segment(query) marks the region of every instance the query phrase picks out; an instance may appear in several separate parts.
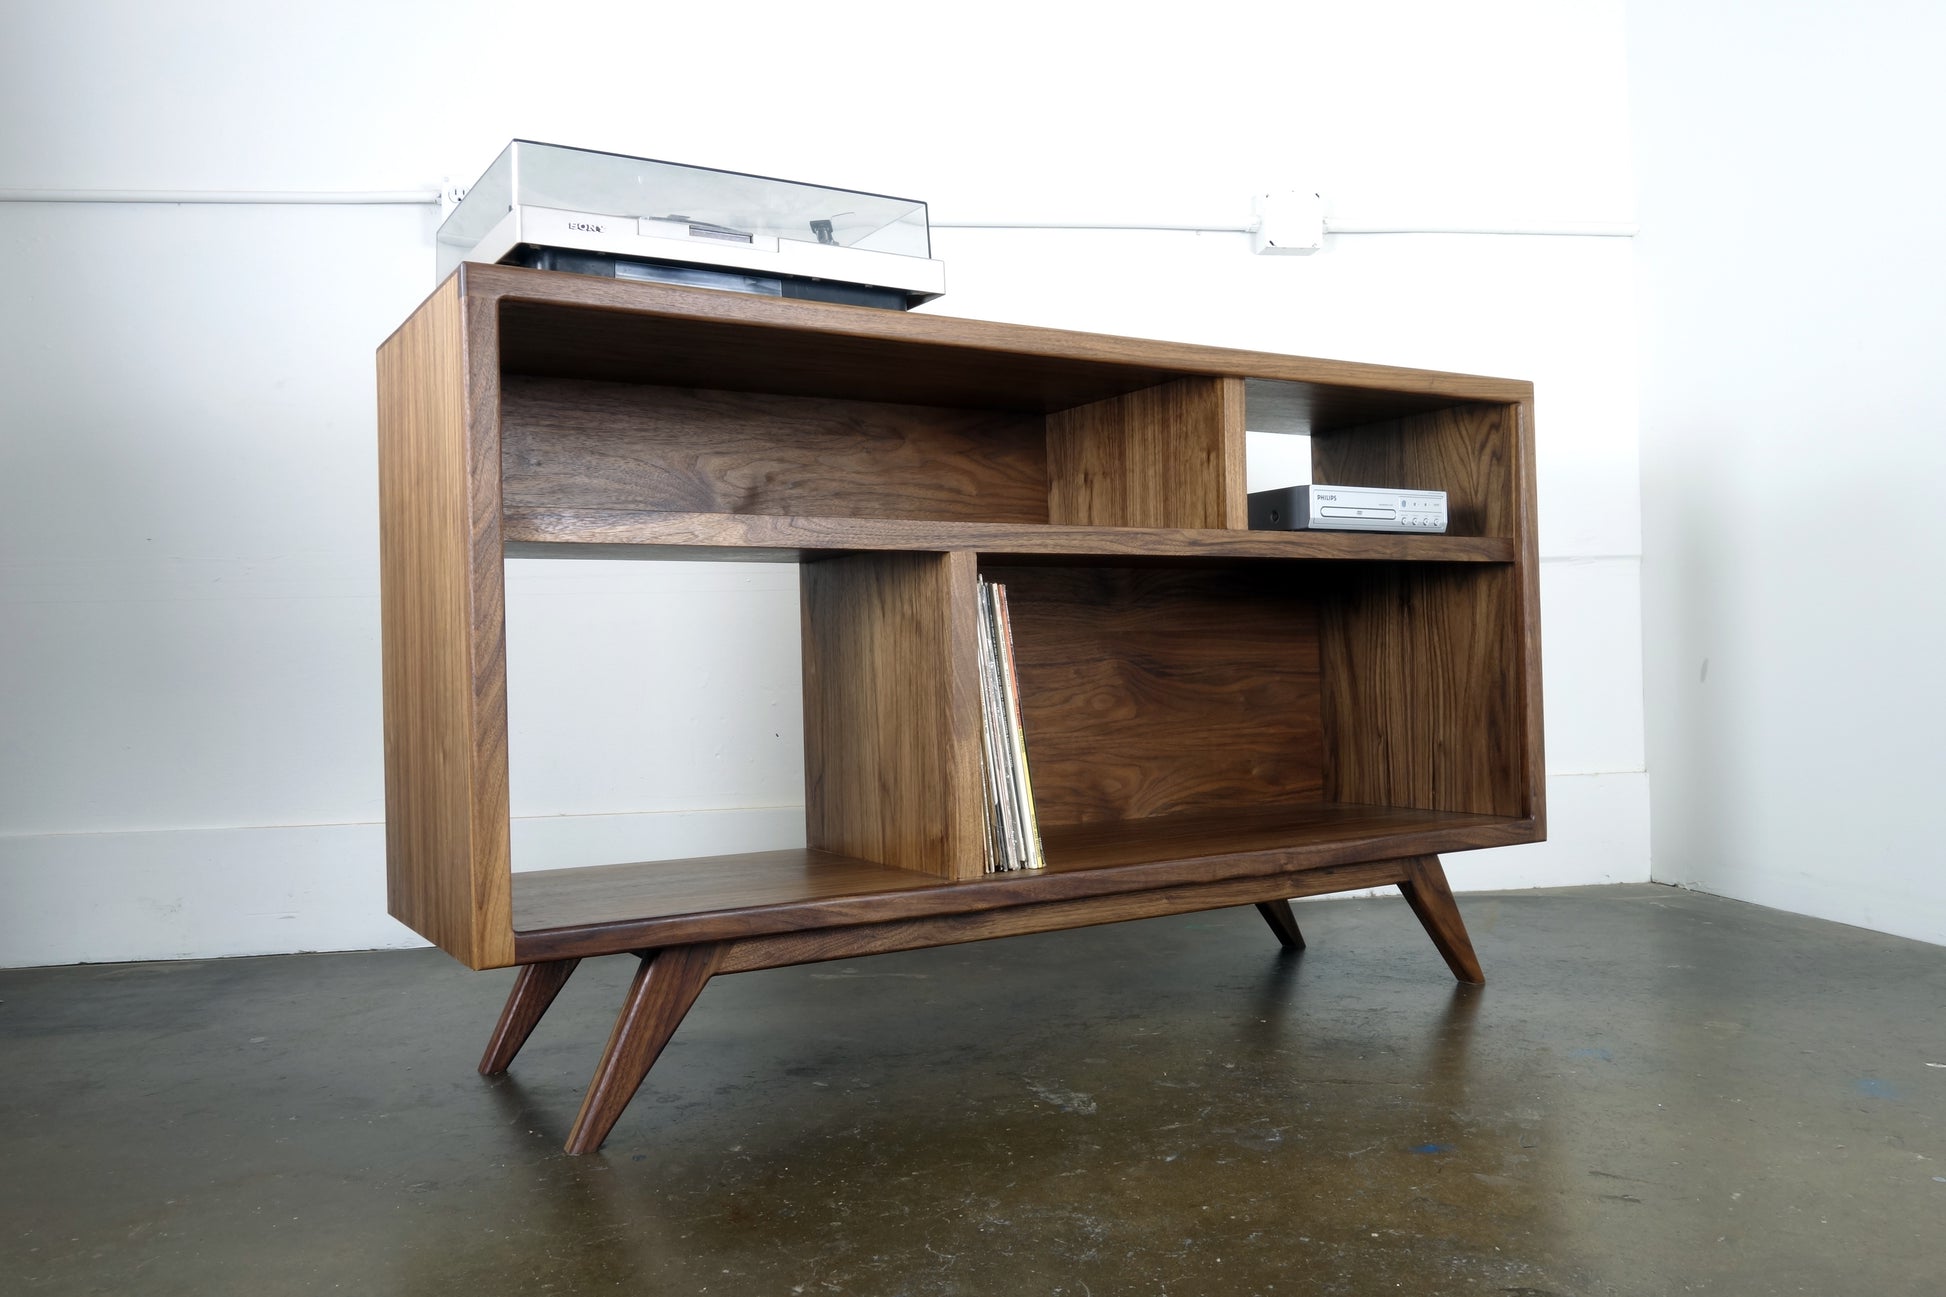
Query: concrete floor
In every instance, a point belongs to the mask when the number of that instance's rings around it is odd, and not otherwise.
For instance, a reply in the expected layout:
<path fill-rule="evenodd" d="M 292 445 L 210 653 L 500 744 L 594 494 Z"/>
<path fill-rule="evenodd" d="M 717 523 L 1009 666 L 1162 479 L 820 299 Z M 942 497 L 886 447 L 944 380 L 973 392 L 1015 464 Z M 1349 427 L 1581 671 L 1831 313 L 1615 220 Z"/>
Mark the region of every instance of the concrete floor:
<path fill-rule="evenodd" d="M 1654 886 L 1461 897 L 1492 986 L 1458 990 L 1399 900 L 1340 900 L 1298 906 L 1311 950 L 1283 955 L 1251 908 L 724 978 L 712 982 L 600 1156 L 569 1159 L 559 1149 L 631 968 L 624 958 L 586 963 L 506 1079 L 486 1081 L 472 1071 L 511 973 L 471 974 L 430 950 L 0 973 L 0 1292 L 179 1294 L 361 1293 L 1074 1294 L 1939 1294 L 1946 1275 L 1946 950 Z"/>

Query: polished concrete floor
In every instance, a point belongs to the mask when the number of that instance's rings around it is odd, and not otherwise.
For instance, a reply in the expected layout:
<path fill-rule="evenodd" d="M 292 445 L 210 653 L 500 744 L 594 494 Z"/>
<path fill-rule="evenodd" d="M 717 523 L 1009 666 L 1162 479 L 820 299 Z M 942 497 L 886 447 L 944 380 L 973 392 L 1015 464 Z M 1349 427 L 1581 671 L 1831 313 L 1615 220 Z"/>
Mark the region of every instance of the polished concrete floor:
<path fill-rule="evenodd" d="M 568 1159 L 559 1148 L 631 968 L 624 958 L 586 963 L 506 1079 L 485 1081 L 472 1070 L 511 973 L 471 974 L 429 950 L 0 973 L 0 1292 L 76 1294 L 1035 1294 L 1935 1294 L 1946 1290 L 1946 950 L 1650 885 L 1460 898 L 1492 985 L 1457 989 L 1400 900 L 1338 900 L 1298 906 L 1311 949 L 1286 955 L 1249 908 L 717 979 L 709 986 L 601 1155 Z"/>

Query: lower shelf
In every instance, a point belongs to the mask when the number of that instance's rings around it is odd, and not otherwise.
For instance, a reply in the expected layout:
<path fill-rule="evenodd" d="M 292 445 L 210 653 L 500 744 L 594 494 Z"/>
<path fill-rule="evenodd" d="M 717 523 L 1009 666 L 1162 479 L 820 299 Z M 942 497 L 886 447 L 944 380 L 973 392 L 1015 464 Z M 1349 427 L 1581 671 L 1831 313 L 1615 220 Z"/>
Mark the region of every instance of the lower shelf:
<path fill-rule="evenodd" d="M 516 960 L 521 963 L 655 947 L 983 911 L 1293 872 L 1300 870 L 1533 841 L 1540 835 L 1531 819 L 1368 806 L 1308 804 L 1246 812 L 1201 813 L 1046 829 L 1047 869 L 954 882 L 827 852 L 805 849 L 520 873 L 512 878 Z"/>

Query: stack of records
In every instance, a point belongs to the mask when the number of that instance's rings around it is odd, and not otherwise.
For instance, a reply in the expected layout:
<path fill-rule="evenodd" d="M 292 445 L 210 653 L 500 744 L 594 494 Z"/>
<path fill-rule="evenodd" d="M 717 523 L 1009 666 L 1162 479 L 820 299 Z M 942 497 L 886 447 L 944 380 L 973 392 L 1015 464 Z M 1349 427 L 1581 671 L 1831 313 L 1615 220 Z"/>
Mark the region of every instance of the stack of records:
<path fill-rule="evenodd" d="M 984 801 L 986 834 L 985 863 L 989 873 L 1039 868 L 1045 865 L 1035 814 L 1021 719 L 1018 684 L 1004 586 L 980 579 L 978 589 L 978 650 L 982 693 Z"/>

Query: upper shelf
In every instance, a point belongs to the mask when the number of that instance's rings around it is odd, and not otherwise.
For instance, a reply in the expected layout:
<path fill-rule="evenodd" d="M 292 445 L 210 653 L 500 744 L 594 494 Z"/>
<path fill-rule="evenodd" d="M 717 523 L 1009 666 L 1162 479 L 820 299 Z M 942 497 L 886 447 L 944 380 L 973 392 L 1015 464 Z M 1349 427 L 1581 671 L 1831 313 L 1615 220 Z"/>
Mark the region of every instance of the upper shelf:
<path fill-rule="evenodd" d="M 1532 384 L 1521 381 L 1174 343 L 473 264 L 458 272 L 468 301 L 496 305 L 501 369 L 513 374 L 1035 413 L 1069 409 L 1193 375 L 1246 379 L 1252 429 L 1281 432 L 1325 431 L 1403 417 L 1470 402 L 1509 403 L 1531 399 Z"/>
<path fill-rule="evenodd" d="M 1514 561 L 1514 541 L 1500 537 L 1108 527 L 582 509 L 507 508 L 502 530 L 509 557 L 621 557 L 795 562 L 832 552 L 971 550 L 994 556 L 1177 560 L 1312 559 L 1504 563 Z"/>

